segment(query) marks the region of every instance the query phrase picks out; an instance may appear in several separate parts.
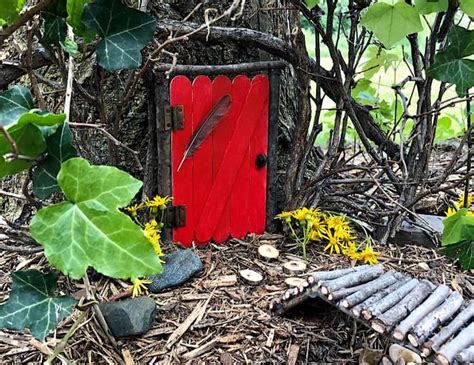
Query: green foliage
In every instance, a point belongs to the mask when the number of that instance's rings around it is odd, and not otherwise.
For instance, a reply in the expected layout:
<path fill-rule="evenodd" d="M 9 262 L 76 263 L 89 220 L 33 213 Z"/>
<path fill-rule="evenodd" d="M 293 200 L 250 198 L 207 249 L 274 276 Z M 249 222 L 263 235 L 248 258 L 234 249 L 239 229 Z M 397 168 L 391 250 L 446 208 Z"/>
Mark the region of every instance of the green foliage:
<path fill-rule="evenodd" d="M 36 196 L 42 199 L 45 199 L 49 197 L 54 193 L 60 191 L 60 190 L 57 180 L 57 174 L 59 173 L 62 163 L 78 155 L 76 150 L 72 144 L 73 136 L 70 130 L 68 123 L 65 123 L 57 129 L 55 133 L 48 137 L 46 141 L 48 154 L 47 159 L 41 162 L 35 169 L 33 175 L 33 191 Z"/>
<path fill-rule="evenodd" d="M 110 277 L 127 279 L 153 274 L 161 271 L 161 263 L 144 234 L 143 230 L 118 209 L 127 206 L 143 184 L 118 168 L 106 166 L 91 166 L 85 159 L 74 158 L 64 162 L 58 175 L 58 182 L 67 200 L 40 210 L 33 219 L 30 226 L 31 235 L 44 247 L 46 257 L 50 263 L 72 278 L 79 279 L 85 274 L 87 267 L 91 266 L 99 272 Z"/>
<path fill-rule="evenodd" d="M 59 43 L 62 49 L 71 56 L 77 59 L 80 55 L 77 44 L 74 40 L 69 38 L 70 37 L 66 37 L 64 41 Z"/>
<path fill-rule="evenodd" d="M 407 4 L 403 1 L 399 1 L 394 5 L 390 5 L 386 3 L 376 3 L 370 6 L 366 14 L 361 19 L 361 24 L 373 32 L 378 39 L 384 44 L 386 48 L 390 48 L 409 34 L 419 32 L 423 30 L 419 15 L 415 8 Z"/>
<path fill-rule="evenodd" d="M 474 17 L 474 1 L 470 0 L 460 0 L 460 6 L 463 11 L 469 16 L 472 17 Z"/>
<path fill-rule="evenodd" d="M 11 24 L 18 16 L 24 5 L 26 0 L 2 0 L 0 8 L 0 26 L 7 24 Z"/>
<path fill-rule="evenodd" d="M 396 64 L 400 61 L 400 57 L 394 53 L 388 52 L 380 48 L 371 46 L 368 50 L 367 53 L 368 60 L 363 64 L 364 76 L 365 78 L 370 79 L 378 72 L 383 68 L 385 72 L 390 68 L 396 68 Z"/>
<path fill-rule="evenodd" d="M 443 221 L 444 227 L 442 243 L 444 247 L 444 252 L 449 256 L 455 257 L 459 258 L 460 262 L 464 269 L 470 269 L 474 268 L 474 215 L 470 214 L 467 208 L 463 208 L 458 210 L 455 214 L 447 218 Z"/>
<path fill-rule="evenodd" d="M 3 134 L 0 134 L 0 178 L 22 171 L 32 166 L 34 159 L 40 156 L 46 149 L 46 145 L 44 131 L 48 132 L 47 127 L 53 127 L 64 122 L 65 118 L 65 114 L 60 114 L 44 113 L 38 110 L 32 109 L 33 105 L 32 96 L 27 88 L 16 86 L 0 94 L 0 118 L 8 133 L 15 142 L 18 154 L 30 159 L 15 159 L 11 160 L 5 159 L 5 155 L 14 152 L 9 142 Z"/>
<path fill-rule="evenodd" d="M 450 31 L 448 35 L 448 47 L 444 50 L 437 53 L 435 57 L 435 62 L 427 72 L 428 75 L 438 80 L 448 82 L 456 85 L 456 90 L 459 96 L 465 95 L 467 89 L 474 86 L 474 60 L 467 58 L 474 54 L 474 30 L 470 31 L 460 26 L 454 26 Z"/>
<path fill-rule="evenodd" d="M 57 45 L 65 39 L 67 32 L 67 28 L 65 20 L 60 16 L 53 13 L 45 11 L 41 13 L 44 21 L 44 29 L 43 36 L 41 40 L 41 43 L 49 45 Z"/>
<path fill-rule="evenodd" d="M 143 12 L 122 5 L 120 1 L 110 0 L 98 0 L 85 6 L 82 20 L 85 25 L 97 32 L 102 39 L 98 45 L 96 51 L 98 62 L 102 67 L 109 71 L 138 68 L 142 62 L 141 50 L 146 44 L 152 40 L 155 28 L 155 19 Z"/>
<path fill-rule="evenodd" d="M 15 85 L 7 91 L 0 93 L 0 124 L 8 128 L 12 124 L 18 120 L 20 116 L 32 109 L 33 109 L 34 105 L 32 97 L 30 91 L 26 87 Z"/>
<path fill-rule="evenodd" d="M 319 3 L 319 0 L 305 0 L 307 6 L 311 9 Z"/>
<path fill-rule="evenodd" d="M 53 272 L 45 275 L 36 270 L 27 270 L 12 273 L 13 282 L 9 300 L 4 304 L 0 306 L 0 327 L 15 330 L 21 330 L 25 328 L 29 328 L 33 336 L 43 341 L 46 336 L 62 319 L 71 314 L 76 301 L 72 298 L 64 296 L 58 297 L 51 296 L 53 292 L 56 288 L 57 284 L 57 277 Z"/>
<path fill-rule="evenodd" d="M 91 2 L 91 0 L 67 0 L 67 11 L 68 15 L 67 22 L 73 27 L 74 33 L 78 36 L 83 37 L 86 43 L 88 43 L 95 37 L 95 33 L 92 29 L 88 29 L 82 22 L 82 17 L 85 5 Z"/>
<path fill-rule="evenodd" d="M 435 0 L 437 1 L 429 0 L 416 0 L 415 5 L 417 11 L 421 14 L 428 14 L 436 12 L 443 12 L 447 10 L 448 8 L 448 0 Z"/>

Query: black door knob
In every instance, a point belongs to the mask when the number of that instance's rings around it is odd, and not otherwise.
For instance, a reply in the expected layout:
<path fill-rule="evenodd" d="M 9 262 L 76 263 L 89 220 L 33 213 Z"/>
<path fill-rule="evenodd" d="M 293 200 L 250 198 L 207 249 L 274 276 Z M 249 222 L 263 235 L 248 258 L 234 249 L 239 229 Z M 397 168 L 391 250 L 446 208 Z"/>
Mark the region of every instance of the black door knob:
<path fill-rule="evenodd" d="M 264 154 L 258 154 L 256 160 L 256 166 L 259 168 L 263 168 L 267 163 L 267 156 Z"/>

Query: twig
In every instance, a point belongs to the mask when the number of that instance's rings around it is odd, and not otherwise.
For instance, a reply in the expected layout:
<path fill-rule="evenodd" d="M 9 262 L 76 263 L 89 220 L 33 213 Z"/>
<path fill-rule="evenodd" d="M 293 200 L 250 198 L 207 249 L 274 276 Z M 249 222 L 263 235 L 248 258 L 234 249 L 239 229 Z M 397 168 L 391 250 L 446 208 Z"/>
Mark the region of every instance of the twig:
<path fill-rule="evenodd" d="M 27 200 L 27 198 L 26 197 L 22 195 L 9 192 L 2 190 L 0 190 L 0 195 L 5 196 L 11 198 L 22 200 Z"/>
<path fill-rule="evenodd" d="M 70 119 L 71 107 L 72 93 L 73 89 L 74 73 L 74 60 L 72 56 L 73 55 L 69 55 L 68 66 L 68 71 L 66 89 L 64 109 L 64 112 L 66 116 L 66 120 L 69 121 Z M 74 35 L 73 30 L 71 26 L 67 25 L 67 33 L 69 38 L 74 39 Z"/>
<path fill-rule="evenodd" d="M 14 252 L 24 254 L 28 254 L 40 252 L 44 249 L 41 247 L 33 247 L 31 248 L 23 247 L 8 245 L 0 244 L 0 251 Z"/>
<path fill-rule="evenodd" d="M 53 352 L 47 359 L 45 363 L 45 364 L 50 365 L 55 358 L 62 352 L 67 344 L 68 340 L 72 337 L 81 324 L 83 323 L 87 316 L 87 311 L 83 311 L 81 314 L 74 323 L 69 329 L 58 345 L 56 347 Z"/>

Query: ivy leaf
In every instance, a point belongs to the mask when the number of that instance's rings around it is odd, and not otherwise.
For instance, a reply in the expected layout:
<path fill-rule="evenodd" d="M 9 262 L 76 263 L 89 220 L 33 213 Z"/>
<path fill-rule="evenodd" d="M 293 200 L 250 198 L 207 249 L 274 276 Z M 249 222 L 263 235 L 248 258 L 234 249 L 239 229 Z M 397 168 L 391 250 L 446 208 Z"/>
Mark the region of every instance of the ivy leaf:
<path fill-rule="evenodd" d="M 0 93 L 0 124 L 7 127 L 18 120 L 20 116 L 32 109 L 34 105 L 31 93 L 26 87 L 16 85 L 6 91 Z"/>
<path fill-rule="evenodd" d="M 43 36 L 41 40 L 43 44 L 57 45 L 61 42 L 66 38 L 67 30 L 67 26 L 65 21 L 62 17 L 50 12 L 44 11 L 40 13 L 44 20 L 44 29 Z"/>
<path fill-rule="evenodd" d="M 419 14 L 428 14 L 436 12 L 445 12 L 448 8 L 448 0 L 416 0 L 415 5 L 415 7 Z"/>
<path fill-rule="evenodd" d="M 447 82 L 456 85 L 456 90 L 459 96 L 465 95 L 466 90 L 474 86 L 474 60 L 466 58 L 474 54 L 474 30 L 470 31 L 460 26 L 454 26 L 450 31 L 448 35 L 448 47 L 444 50 L 436 54 L 434 63 L 427 71 L 427 75 L 441 81 Z"/>
<path fill-rule="evenodd" d="M 394 5 L 390 5 L 386 3 L 379 2 L 370 6 L 367 12 L 361 19 L 361 24 L 373 32 L 378 39 L 384 44 L 386 48 L 390 48 L 406 36 L 423 30 L 419 15 L 415 8 L 407 4 L 403 1 L 399 1 Z"/>
<path fill-rule="evenodd" d="M 468 209 L 464 208 L 461 209 L 453 215 L 443 220 L 444 229 L 443 232 L 442 245 L 445 246 L 458 243 L 462 241 L 470 240 L 474 240 L 474 216 L 470 216 L 466 215 Z"/>
<path fill-rule="evenodd" d="M 305 0 L 306 4 L 309 9 L 311 9 L 319 3 L 319 0 Z"/>
<path fill-rule="evenodd" d="M 87 28 L 82 22 L 82 17 L 85 5 L 89 3 L 92 0 L 67 0 L 67 10 L 68 16 L 67 21 L 73 28 L 76 35 L 84 38 L 86 43 L 90 43 L 94 37 L 96 33 L 91 29 Z"/>
<path fill-rule="evenodd" d="M 443 248 L 442 252 L 448 256 L 455 258 L 458 258 L 461 265 L 465 270 L 469 270 L 474 268 L 474 240 L 465 240 L 467 241 L 462 241 L 456 244 L 449 245 Z"/>
<path fill-rule="evenodd" d="M 146 44 L 152 40 L 155 28 L 155 22 L 154 18 L 140 11 L 122 5 L 121 1 L 111 0 L 97 0 L 85 6 L 82 21 L 88 27 L 96 31 L 102 39 L 96 48 L 96 53 L 99 65 L 109 71 L 138 68 L 142 62 L 141 50 Z"/>
<path fill-rule="evenodd" d="M 57 283 L 57 277 L 53 272 L 45 275 L 36 270 L 27 270 L 12 273 L 13 282 L 12 289 L 9 300 L 4 304 L 0 306 L 0 327 L 19 331 L 25 328 L 29 328 L 33 336 L 42 341 L 51 330 L 56 327 L 59 321 L 71 314 L 74 306 L 76 302 L 73 298 L 64 296 L 58 297 L 52 296 L 52 292 L 56 289 Z"/>
<path fill-rule="evenodd" d="M 474 17 L 474 2 L 471 0 L 461 0 L 460 2 L 460 6 L 461 8 L 468 16 L 473 17 Z"/>
<path fill-rule="evenodd" d="M 24 5 L 26 0 L 3 0 L 0 9 L 0 26 L 6 24 L 11 24 L 18 16 Z"/>
<path fill-rule="evenodd" d="M 111 166 L 92 166 L 83 158 L 73 158 L 63 163 L 58 176 L 58 183 L 68 200 L 42 209 L 36 215 L 31 222 L 30 229 L 31 234 L 44 248 L 45 255 L 50 263 L 74 279 L 82 278 L 89 265 L 106 276 L 125 279 L 150 275 L 161 271 L 161 263 L 144 234 L 143 230 L 118 209 L 127 206 L 143 184 L 125 172 Z"/>
<path fill-rule="evenodd" d="M 61 167 L 61 163 L 78 155 L 76 150 L 72 144 L 73 136 L 70 130 L 68 123 L 64 123 L 59 129 L 46 140 L 48 155 L 47 159 L 39 164 L 34 171 L 33 176 L 33 191 L 36 196 L 42 199 L 48 198 L 54 193 L 60 191 L 60 190 L 57 180 L 57 175 L 59 172 Z"/>

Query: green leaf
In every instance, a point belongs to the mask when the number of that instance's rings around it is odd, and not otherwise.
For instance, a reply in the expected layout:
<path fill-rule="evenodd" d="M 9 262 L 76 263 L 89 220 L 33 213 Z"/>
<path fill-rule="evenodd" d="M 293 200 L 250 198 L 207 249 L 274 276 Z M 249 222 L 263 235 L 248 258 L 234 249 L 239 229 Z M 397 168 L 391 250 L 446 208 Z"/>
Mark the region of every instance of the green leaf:
<path fill-rule="evenodd" d="M 12 273 L 13 282 L 9 300 L 4 304 L 0 306 L 0 327 L 19 331 L 25 328 L 29 328 L 33 336 L 43 341 L 48 333 L 64 318 L 71 314 L 74 306 L 76 302 L 73 298 L 64 296 L 58 297 L 51 296 L 53 292 L 56 288 L 57 284 L 57 277 L 53 272 L 45 275 L 36 270 L 27 270 Z"/>
<path fill-rule="evenodd" d="M 460 6 L 461 8 L 468 16 L 473 17 L 474 17 L 474 1 L 470 0 L 460 0 Z"/>
<path fill-rule="evenodd" d="M 46 44 L 57 45 L 61 42 L 66 38 L 67 30 L 67 26 L 65 20 L 61 17 L 53 13 L 42 11 L 41 14 L 44 20 L 44 29 L 43 36 L 41 40 L 41 44 Z"/>
<path fill-rule="evenodd" d="M 474 268 L 474 240 L 466 240 L 455 244 L 449 245 L 443 248 L 443 253 L 451 257 L 459 259 L 461 265 L 465 270 L 469 270 Z"/>
<path fill-rule="evenodd" d="M 367 12 L 361 19 L 361 24 L 373 32 L 378 39 L 384 44 L 386 48 L 390 48 L 406 36 L 423 30 L 419 15 L 415 8 L 407 4 L 403 1 L 399 1 L 394 5 L 390 5 L 386 3 L 376 3 L 370 6 Z"/>
<path fill-rule="evenodd" d="M 306 4 L 309 9 L 311 9 L 319 3 L 319 0 L 305 0 Z"/>
<path fill-rule="evenodd" d="M 102 39 L 96 48 L 96 53 L 99 65 L 109 71 L 138 68 L 142 62 L 141 49 L 154 38 L 155 22 L 154 18 L 140 11 L 122 5 L 120 1 L 110 0 L 98 0 L 85 6 L 82 20 L 85 25 L 97 32 Z"/>
<path fill-rule="evenodd" d="M 0 124 L 7 127 L 14 123 L 18 120 L 20 116 L 32 109 L 34 105 L 31 93 L 26 87 L 16 85 L 6 91 L 0 93 Z"/>
<path fill-rule="evenodd" d="M 78 51 L 78 47 L 76 42 L 72 39 L 68 37 L 63 41 L 65 42 L 60 42 L 60 45 L 62 49 L 72 57 L 76 58 L 80 57 L 80 52 Z"/>
<path fill-rule="evenodd" d="M 86 4 L 90 3 L 92 0 L 67 0 L 67 11 L 68 15 L 67 22 L 73 27 L 74 33 L 78 36 L 83 37 L 86 43 L 90 43 L 96 34 L 93 30 L 88 28 L 83 24 L 82 19 L 84 9 Z"/>
<path fill-rule="evenodd" d="M 442 245 L 444 246 L 458 243 L 462 241 L 470 240 L 474 240 L 474 216 L 470 216 L 466 215 L 468 209 L 464 208 L 461 209 L 455 214 L 443 220 L 444 229 L 443 232 Z"/>
<path fill-rule="evenodd" d="M 474 86 L 474 60 L 466 58 L 474 54 L 474 30 L 470 31 L 459 26 L 454 26 L 450 31 L 448 35 L 448 47 L 444 50 L 436 54 L 434 63 L 427 71 L 427 75 L 441 81 L 447 82 L 456 85 L 456 90 L 459 96 L 465 95 L 466 90 Z"/>
<path fill-rule="evenodd" d="M 415 5 L 416 10 L 421 14 L 428 14 L 436 12 L 445 12 L 448 8 L 448 0 L 416 0 Z"/>
<path fill-rule="evenodd" d="M 47 159 L 39 164 L 34 171 L 33 176 L 33 191 L 36 196 L 42 199 L 45 199 L 49 197 L 54 193 L 60 191 L 60 190 L 57 180 L 57 176 L 61 167 L 61 163 L 78 155 L 76 150 L 72 144 L 73 136 L 70 130 L 68 123 L 64 123 L 59 129 L 46 140 L 48 155 Z"/>
<path fill-rule="evenodd" d="M 48 261 L 67 275 L 77 279 L 83 277 L 89 265 L 106 276 L 123 279 L 146 276 L 161 271 L 161 263 L 144 234 L 143 230 L 126 215 L 118 210 L 129 204 L 143 184 L 125 172 L 111 166 L 92 166 L 83 158 L 73 158 L 63 163 L 58 176 L 59 185 L 68 200 L 40 210 L 32 220 L 30 230 L 32 235 L 44 248 Z"/>
<path fill-rule="evenodd" d="M 18 16 L 24 5 L 26 0 L 2 0 L 0 8 L 0 25 L 5 24 L 11 24 Z"/>

